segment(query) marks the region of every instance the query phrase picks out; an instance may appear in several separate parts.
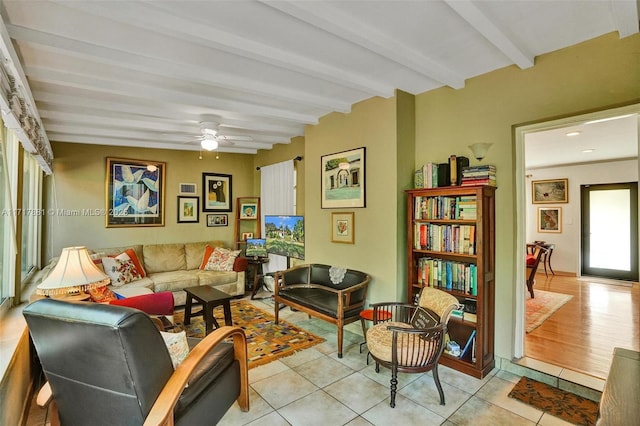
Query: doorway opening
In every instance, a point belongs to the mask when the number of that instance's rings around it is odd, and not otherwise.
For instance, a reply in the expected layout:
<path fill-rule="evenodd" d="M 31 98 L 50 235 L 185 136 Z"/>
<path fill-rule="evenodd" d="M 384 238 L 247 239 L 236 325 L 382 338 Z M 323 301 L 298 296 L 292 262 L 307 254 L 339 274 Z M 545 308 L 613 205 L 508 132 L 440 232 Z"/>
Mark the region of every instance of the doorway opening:
<path fill-rule="evenodd" d="M 525 269 L 526 245 L 531 235 L 526 226 L 536 227 L 535 216 L 536 207 L 530 199 L 531 176 L 526 162 L 525 143 L 526 136 L 549 130 L 558 130 L 617 120 L 621 117 L 632 117 L 635 132 L 635 154 L 623 158 L 628 162 L 628 169 L 636 173 L 636 177 L 626 180 L 614 180 L 620 182 L 636 180 L 639 166 L 637 153 L 638 143 L 640 104 L 631 105 L 553 120 L 514 127 L 514 132 L 516 159 L 516 173 L 515 177 L 516 193 L 516 263 L 514 295 L 515 295 L 513 335 L 513 358 L 525 357 L 525 341 L 527 337 L 525 330 L 526 317 L 525 312 Z M 559 244 L 555 245 L 553 270 L 570 272 L 575 276 L 580 274 L 581 222 L 579 201 L 580 183 L 569 179 L 570 205 L 563 204 L 551 205 L 546 203 L 545 207 L 556 207 L 563 210 L 563 224 L 561 233 L 544 234 L 545 238 L 534 238 L 537 239 L 550 240 L 554 238 L 567 238 Z M 566 270 L 562 264 L 562 250 L 572 250 L 576 260 L 573 265 L 569 260 Z M 564 171 L 564 166 L 571 164 L 577 165 L 586 164 L 587 160 L 574 159 L 559 166 L 559 174 Z M 551 158 L 560 157 L 551 151 L 554 146 L 563 144 L 556 143 L 549 148 L 543 148 L 544 156 Z M 593 152 L 590 146 L 583 146 L 581 153 Z M 574 334 L 582 331 L 574 328 L 581 324 L 574 324 L 572 327 Z M 540 174 L 537 169 L 535 179 L 545 179 Z M 553 359 L 544 359 L 543 361 L 553 364 Z M 560 178 L 566 176 L 548 176 L 547 178 Z M 568 235 L 573 228 L 575 235 Z M 637 251 L 634 258 L 638 259 Z M 637 235 L 638 230 L 632 231 Z"/>

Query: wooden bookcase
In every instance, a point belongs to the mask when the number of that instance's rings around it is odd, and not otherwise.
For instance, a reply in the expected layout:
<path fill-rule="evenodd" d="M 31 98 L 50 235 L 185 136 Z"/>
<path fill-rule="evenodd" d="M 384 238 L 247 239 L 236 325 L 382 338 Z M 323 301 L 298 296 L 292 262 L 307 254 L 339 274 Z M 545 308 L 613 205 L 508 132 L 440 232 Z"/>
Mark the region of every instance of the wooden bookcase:
<path fill-rule="evenodd" d="M 260 238 L 261 234 L 261 220 L 260 197 L 238 197 L 236 200 L 236 216 L 234 237 L 236 242 L 236 247 L 238 248 L 242 247 L 245 242 L 246 238 L 243 238 L 243 234 L 251 233 L 252 238 Z"/>
<path fill-rule="evenodd" d="M 494 367 L 495 231 L 495 186 L 450 186 L 441 188 L 408 190 L 407 210 L 408 254 L 408 302 L 414 304 L 422 286 L 432 286 L 448 292 L 456 297 L 463 304 L 476 307 L 476 318 L 465 313 L 465 318 L 452 317 L 448 324 L 448 335 L 463 348 L 475 329 L 475 346 L 460 358 L 443 353 L 439 363 L 478 378 L 486 376 Z M 467 278 L 475 275 L 475 280 Z"/>

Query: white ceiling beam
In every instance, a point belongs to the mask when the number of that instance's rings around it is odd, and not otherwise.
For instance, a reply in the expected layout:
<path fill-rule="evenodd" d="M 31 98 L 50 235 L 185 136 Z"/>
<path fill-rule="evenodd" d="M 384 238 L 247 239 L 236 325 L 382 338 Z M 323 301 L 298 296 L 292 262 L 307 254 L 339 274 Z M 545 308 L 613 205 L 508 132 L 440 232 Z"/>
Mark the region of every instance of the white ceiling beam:
<path fill-rule="evenodd" d="M 123 97 L 121 101 L 101 100 L 87 92 L 78 93 L 73 95 L 66 95 L 39 90 L 35 90 L 36 102 L 40 111 L 49 111 L 63 109 L 72 112 L 93 115 L 98 119 L 109 114 L 118 114 L 124 117 L 142 116 L 149 120 L 176 122 L 193 121 L 193 129 L 199 129 L 199 120 L 193 120 L 194 115 L 199 116 L 198 111 L 186 112 L 173 105 L 154 103 L 150 106 L 135 103 Z M 268 119 L 254 116 L 242 117 L 236 113 L 232 117 L 220 115 L 223 111 L 216 111 L 211 115 L 219 115 L 222 128 L 236 129 L 245 129 L 250 132 L 271 134 L 283 136 L 291 134 L 304 134 L 304 125 L 286 125 L 275 123 L 273 119 Z M 69 93 L 70 89 L 64 88 L 65 93 Z"/>
<path fill-rule="evenodd" d="M 112 94 L 119 94 L 123 96 L 131 96 L 153 101 L 186 105 L 196 105 L 205 108 L 212 108 L 239 112 L 306 124 L 317 124 L 317 117 L 282 109 L 255 105 L 243 102 L 221 99 L 164 88 L 149 86 L 138 83 L 130 83 L 126 81 L 110 80 L 39 67 L 27 67 L 26 70 L 31 80 L 58 84 Z"/>
<path fill-rule="evenodd" d="M 197 43 L 208 48 L 214 48 L 229 53 L 301 73 L 305 75 L 366 93 L 372 96 L 388 97 L 393 95 L 394 88 L 381 82 L 343 68 L 339 68 L 314 59 L 232 33 L 211 26 L 178 16 L 172 11 L 165 11 L 161 2 L 148 3 L 120 2 L 116 8 L 112 4 L 96 2 L 63 2 L 64 6 L 68 7 L 101 17 L 105 17 L 123 23 L 148 30 L 168 34 L 172 37 Z"/>
<path fill-rule="evenodd" d="M 263 3 L 282 12 L 355 44 L 409 69 L 418 74 L 445 85 L 458 89 L 464 87 L 464 79 L 453 70 L 409 47 L 390 36 L 340 11 L 329 2 L 273 1 L 258 0 Z"/>
<path fill-rule="evenodd" d="M 619 33 L 619 37 L 622 38 L 635 34 L 639 32 L 639 13 L 638 9 L 640 5 L 639 1 L 623 0 L 610 0 L 610 2 L 614 24 Z"/>
<path fill-rule="evenodd" d="M 131 147 L 131 140 L 128 141 L 124 140 L 100 137 L 93 137 L 89 140 L 87 136 L 68 135 L 51 132 L 51 139 L 58 142 L 78 143 L 82 144 L 127 147 Z M 141 144 L 145 148 L 178 150 L 203 151 L 199 145 L 190 145 L 170 143 L 166 144 L 157 142 L 144 142 Z M 250 154 L 256 154 L 258 149 L 244 148 L 240 148 L 233 146 L 229 146 L 221 144 L 216 151 L 229 153 Z"/>
<path fill-rule="evenodd" d="M 522 69 L 528 68 L 534 66 L 534 58 L 532 54 L 526 51 L 524 47 L 516 45 L 512 39 L 508 36 L 489 18 L 483 13 L 473 1 L 469 0 L 444 0 L 446 4 L 465 20 L 477 31 L 504 54 L 508 58 Z"/>
<path fill-rule="evenodd" d="M 350 103 L 333 98 L 293 89 L 280 85 L 271 84 L 255 79 L 219 72 L 210 67 L 206 68 L 183 62 L 178 63 L 142 55 L 129 51 L 118 50 L 93 44 L 83 41 L 75 40 L 22 27 L 9 25 L 9 32 L 11 36 L 19 41 L 39 46 L 40 50 L 49 51 L 55 54 L 63 54 L 100 64 L 114 65 L 120 68 L 142 72 L 191 83 L 197 83 L 234 90 L 242 93 L 263 96 L 286 102 L 292 102 L 317 108 L 323 108 L 331 111 L 346 112 L 350 111 Z M 176 67 L 180 67 L 180 72 L 176 73 Z"/>

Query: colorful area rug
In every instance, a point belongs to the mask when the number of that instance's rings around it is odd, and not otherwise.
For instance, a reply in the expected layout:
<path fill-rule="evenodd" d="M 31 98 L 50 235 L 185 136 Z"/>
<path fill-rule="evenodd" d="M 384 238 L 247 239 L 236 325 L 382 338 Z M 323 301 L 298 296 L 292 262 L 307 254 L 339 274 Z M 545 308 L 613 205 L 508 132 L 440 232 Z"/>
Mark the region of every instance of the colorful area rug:
<path fill-rule="evenodd" d="M 254 306 L 250 303 L 243 300 L 231 301 L 231 308 L 233 323 L 243 329 L 247 337 L 249 368 L 265 364 L 280 358 L 292 355 L 298 351 L 305 349 L 325 341 L 326 340 L 294 325 L 280 319 L 277 326 L 273 315 Z M 188 326 L 183 325 L 184 310 L 177 310 L 174 315 L 174 321 L 176 325 L 173 331 L 179 331 L 186 329 L 188 337 L 205 337 L 205 324 L 202 316 L 193 318 Z M 220 325 L 224 325 L 224 314 L 221 306 L 214 309 L 214 315 Z M 195 312 L 200 307 L 194 307 Z"/>
<path fill-rule="evenodd" d="M 575 425 L 592 426 L 596 423 L 598 408 L 598 403 L 577 395 L 548 385 L 523 376 L 508 395 L 508 396 L 528 404 L 571 423 Z"/>
<path fill-rule="evenodd" d="M 529 333 L 538 327 L 547 319 L 561 307 L 569 301 L 573 296 L 569 295 L 539 290 L 534 291 L 535 298 L 531 299 L 527 291 L 526 308 L 526 332 Z"/>

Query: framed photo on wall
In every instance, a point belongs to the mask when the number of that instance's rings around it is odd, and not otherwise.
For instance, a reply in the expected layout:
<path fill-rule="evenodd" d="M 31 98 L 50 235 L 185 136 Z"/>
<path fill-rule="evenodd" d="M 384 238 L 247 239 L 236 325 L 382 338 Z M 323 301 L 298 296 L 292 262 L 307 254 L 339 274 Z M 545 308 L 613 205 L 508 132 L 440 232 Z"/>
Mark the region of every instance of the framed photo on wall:
<path fill-rule="evenodd" d="M 124 159 L 107 157 L 106 161 L 105 198 L 106 227 L 130 227 L 153 226 L 164 226 L 164 204 L 166 163 L 157 161 Z"/>
<path fill-rule="evenodd" d="M 195 223 L 199 222 L 199 197 L 178 196 L 178 200 L 177 223 Z"/>
<path fill-rule="evenodd" d="M 550 233 L 562 233 L 562 209 L 559 207 L 538 207 L 538 218 L 537 222 L 538 226 L 538 232 L 543 233 L 545 232 Z"/>
<path fill-rule="evenodd" d="M 209 173 L 202 173 L 203 179 L 203 189 L 202 199 L 204 212 L 228 212 L 232 211 L 232 176 L 227 174 Z"/>
<path fill-rule="evenodd" d="M 321 156 L 321 208 L 351 208 L 366 207 L 365 198 L 365 147 L 355 149 Z"/>
<path fill-rule="evenodd" d="M 240 218 L 243 219 L 256 219 L 257 217 L 257 204 L 255 203 L 243 203 L 245 204 L 241 204 L 240 213 Z"/>
<path fill-rule="evenodd" d="M 339 243 L 354 244 L 354 212 L 331 212 L 331 241 Z"/>
<path fill-rule="evenodd" d="M 207 227 L 212 227 L 227 226 L 228 224 L 228 215 L 226 214 L 208 214 L 207 217 Z"/>
<path fill-rule="evenodd" d="M 532 204 L 555 203 L 568 203 L 568 181 L 567 177 L 562 179 L 555 179 L 532 181 Z"/>

